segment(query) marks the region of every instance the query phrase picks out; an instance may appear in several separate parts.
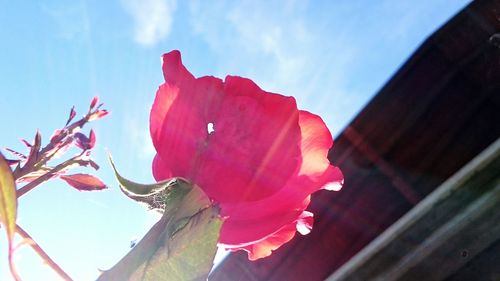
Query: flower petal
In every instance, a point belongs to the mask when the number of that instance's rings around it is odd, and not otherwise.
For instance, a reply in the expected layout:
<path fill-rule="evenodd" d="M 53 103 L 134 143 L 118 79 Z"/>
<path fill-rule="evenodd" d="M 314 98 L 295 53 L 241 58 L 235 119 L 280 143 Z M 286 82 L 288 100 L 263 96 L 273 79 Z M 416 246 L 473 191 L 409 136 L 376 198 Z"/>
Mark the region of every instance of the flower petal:
<path fill-rule="evenodd" d="M 304 111 L 300 111 L 299 117 L 299 121 L 301 132 L 301 147 L 302 161 L 299 173 L 299 176 L 306 176 L 316 184 L 306 184 L 307 187 L 312 187 L 309 193 L 315 192 L 320 189 L 338 191 L 342 188 L 344 179 L 341 170 L 337 167 L 331 165 L 327 157 L 329 149 L 333 146 L 333 140 L 331 134 L 322 119 L 317 115 Z"/>
<path fill-rule="evenodd" d="M 238 250 L 244 250 L 248 252 L 248 258 L 253 261 L 271 255 L 273 251 L 277 249 L 292 239 L 297 231 L 304 235 L 309 233 L 312 228 L 313 218 L 312 213 L 304 211 L 299 217 L 296 221 L 286 225 L 274 233 L 270 235 L 258 242 L 244 247 L 226 248 L 229 250 L 235 251 Z"/>
<path fill-rule="evenodd" d="M 323 173 L 330 164 L 327 158 L 328 150 L 333 146 L 333 139 L 328 129 L 322 119 L 318 116 L 308 112 L 301 110 L 299 114 L 299 122 L 301 133 L 301 144 L 302 164 L 300 168 L 299 175 L 304 175 L 311 176 Z"/>
<path fill-rule="evenodd" d="M 199 116 L 191 112 L 189 105 L 178 101 L 179 89 L 167 84 L 163 84 L 157 92 L 156 98 L 154 102 L 150 117 L 150 129 L 152 140 L 157 152 L 164 161 L 166 165 L 170 168 L 171 172 L 179 176 L 187 177 L 193 160 L 196 156 L 199 140 L 203 138 L 204 133 L 201 129 L 201 121 Z M 156 180 L 164 180 L 158 178 Z"/>
<path fill-rule="evenodd" d="M 164 167 L 168 167 L 170 171 L 176 176 L 192 178 L 200 151 L 205 147 L 208 135 L 207 125 L 213 117 L 213 111 L 206 108 L 217 108 L 217 98 L 220 94 L 222 87 L 222 80 L 212 77 L 204 77 L 196 79 L 186 70 L 181 61 L 180 55 L 176 50 L 163 56 L 164 63 L 163 67 L 166 83 L 160 86 L 153 104 L 150 117 L 150 130 L 153 142 L 158 154 L 163 161 Z M 160 181 L 165 178 L 155 178 Z"/>
<path fill-rule="evenodd" d="M 280 193 L 264 200 L 242 204 L 221 204 L 221 216 L 227 217 L 221 232 L 220 243 L 226 245 L 233 245 L 244 246 L 255 243 L 277 231 L 284 225 L 290 224 L 297 220 L 310 203 L 310 195 L 304 195 L 300 197 L 285 190 L 281 190 Z"/>
<path fill-rule="evenodd" d="M 312 229 L 313 225 L 313 213 L 306 211 L 304 211 L 301 215 L 297 221 L 297 223 L 296 227 L 298 232 L 303 235 L 306 235 L 310 233 Z"/>
<path fill-rule="evenodd" d="M 174 177 L 174 176 L 171 170 L 170 166 L 165 163 L 157 153 L 153 159 L 152 170 L 154 178 L 158 180 L 159 181 L 169 179 Z"/>
<path fill-rule="evenodd" d="M 205 119 L 204 128 L 206 128 L 207 123 L 213 122 L 214 117 L 218 111 L 221 101 L 223 98 L 223 83 L 221 79 L 211 76 L 204 76 L 196 79 L 185 67 L 182 63 L 180 52 L 175 50 L 163 55 L 163 66 L 162 66 L 164 78 L 167 84 L 178 88 L 182 91 L 181 96 L 183 100 L 187 101 L 192 108 L 194 114 L 199 114 Z"/>
<path fill-rule="evenodd" d="M 253 261 L 262 258 L 266 257 L 272 254 L 272 252 L 284 244 L 290 241 L 294 237 L 296 232 L 296 228 L 293 223 L 285 226 L 277 232 L 271 235 L 264 240 L 257 243 L 249 246 L 244 249 L 248 251 L 248 259 Z"/>
<path fill-rule="evenodd" d="M 331 165 L 327 158 L 328 151 L 333 143 L 331 135 L 320 117 L 305 111 L 300 111 L 299 121 L 302 138 L 300 144 L 302 160 L 298 175 L 291 177 L 281 188 L 279 192 L 262 200 L 253 202 L 239 202 L 239 204 L 229 204 L 225 202 L 221 203 L 222 213 L 230 218 L 226 220 L 221 237 L 221 243 L 234 244 L 242 243 L 243 244 L 250 243 L 279 229 L 282 225 L 291 223 L 308 206 L 309 202 L 304 203 L 304 199 L 314 192 L 321 189 L 334 190 L 340 190 L 343 184 L 343 176 L 339 168 Z"/>
<path fill-rule="evenodd" d="M 197 184 L 203 187 L 207 194 L 219 202 L 230 202 L 253 201 L 267 197 L 277 192 L 296 171 L 299 164 L 300 154 L 299 146 L 300 138 L 300 130 L 298 124 L 298 112 L 294 98 L 275 94 L 263 91 L 251 80 L 239 77 L 227 76 L 224 86 L 224 99 L 214 122 L 214 132 L 208 140 L 206 149 L 202 155 L 195 180 Z"/>
<path fill-rule="evenodd" d="M 343 186 L 344 182 L 344 178 L 342 173 L 340 169 L 337 167 L 333 166 L 329 166 L 327 170 L 322 176 L 319 181 L 319 182 L 323 183 L 321 188 L 326 190 L 333 191 L 340 191 Z"/>
<path fill-rule="evenodd" d="M 178 50 L 174 50 L 162 56 L 162 68 L 165 81 L 170 84 L 177 85 L 177 86 L 184 83 L 191 83 L 195 79 L 193 75 L 188 71 L 182 63 L 181 55 Z"/>

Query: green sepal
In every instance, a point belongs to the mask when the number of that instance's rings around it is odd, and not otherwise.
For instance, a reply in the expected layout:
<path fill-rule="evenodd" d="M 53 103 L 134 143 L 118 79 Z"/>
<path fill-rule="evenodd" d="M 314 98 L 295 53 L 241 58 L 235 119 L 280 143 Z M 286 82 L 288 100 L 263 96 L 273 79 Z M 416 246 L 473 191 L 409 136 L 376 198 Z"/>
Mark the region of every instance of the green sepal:
<path fill-rule="evenodd" d="M 119 183 L 122 190 L 126 193 L 131 194 L 135 196 L 150 196 L 154 194 L 162 191 L 172 184 L 170 180 L 163 181 L 152 184 L 142 184 L 134 182 L 125 178 L 119 174 L 116 168 L 111 155 L 108 156 L 108 157 L 116 178 Z"/>

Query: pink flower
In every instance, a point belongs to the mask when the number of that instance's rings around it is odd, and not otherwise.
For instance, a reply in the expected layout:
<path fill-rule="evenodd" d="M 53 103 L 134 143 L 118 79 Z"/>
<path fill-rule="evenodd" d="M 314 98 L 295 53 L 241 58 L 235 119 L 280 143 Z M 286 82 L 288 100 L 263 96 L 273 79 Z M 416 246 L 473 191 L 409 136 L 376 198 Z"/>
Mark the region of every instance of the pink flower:
<path fill-rule="evenodd" d="M 320 117 L 305 111 L 298 110 L 294 98 L 263 91 L 251 80 L 235 76 L 228 76 L 223 80 L 210 76 L 196 78 L 183 66 L 179 51 L 173 51 L 163 56 L 163 73 L 166 82 L 159 87 L 150 115 L 150 132 L 157 152 L 152 165 L 154 177 L 159 181 L 175 177 L 183 177 L 200 186 L 212 200 L 218 202 L 221 209 L 221 216 L 226 218 L 221 231 L 219 245 L 230 250 L 244 250 L 248 252 L 249 259 L 253 260 L 268 256 L 271 252 L 292 239 L 297 231 L 306 235 L 312 228 L 313 214 L 305 211 L 310 201 L 310 194 L 320 189 L 339 190 L 344 182 L 341 170 L 329 164 L 327 152 L 333 144 L 332 136 Z"/>

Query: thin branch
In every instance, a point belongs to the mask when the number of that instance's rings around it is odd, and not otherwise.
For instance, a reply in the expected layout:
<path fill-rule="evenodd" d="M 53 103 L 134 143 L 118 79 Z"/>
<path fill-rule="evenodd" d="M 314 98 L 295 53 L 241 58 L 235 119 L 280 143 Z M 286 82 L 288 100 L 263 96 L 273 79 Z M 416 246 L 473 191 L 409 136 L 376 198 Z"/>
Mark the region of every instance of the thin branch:
<path fill-rule="evenodd" d="M 18 225 L 16 225 L 16 231 L 20 236 L 29 241 L 31 242 L 29 243 L 28 243 L 32 248 L 43 260 L 45 262 L 64 280 L 68 281 L 72 281 L 73 280 L 62 268 L 57 265 L 37 243 L 33 240 L 31 236 Z"/>
<path fill-rule="evenodd" d="M 17 198 L 19 198 L 40 184 L 50 179 L 60 171 L 64 169 L 73 164 L 77 163 L 82 154 L 80 154 L 56 166 L 48 172 L 42 175 L 31 182 L 25 185 L 21 188 L 17 190 Z"/>
<path fill-rule="evenodd" d="M 73 133 L 74 130 L 83 128 L 85 124 L 89 122 L 89 119 L 92 113 L 88 112 L 84 117 L 79 120 L 74 122 L 70 125 L 63 128 L 61 134 L 59 135 L 53 140 L 40 150 L 40 155 L 42 155 L 46 153 L 55 147 L 55 145 L 65 138 L 67 136 Z"/>

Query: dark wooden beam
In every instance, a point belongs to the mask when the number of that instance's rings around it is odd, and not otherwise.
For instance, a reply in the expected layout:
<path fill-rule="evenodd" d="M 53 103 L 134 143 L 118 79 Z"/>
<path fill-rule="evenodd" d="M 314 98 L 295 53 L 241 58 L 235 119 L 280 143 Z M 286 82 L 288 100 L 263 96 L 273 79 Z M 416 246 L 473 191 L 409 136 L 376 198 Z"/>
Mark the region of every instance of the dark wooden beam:
<path fill-rule="evenodd" d="M 495 243 L 500 240 L 500 180 L 500 138 L 484 151 L 439 187 L 409 212 L 390 227 L 327 279 L 329 281 L 367 281 L 372 280 L 397 281 L 443 280 L 452 275 L 470 260 Z"/>

